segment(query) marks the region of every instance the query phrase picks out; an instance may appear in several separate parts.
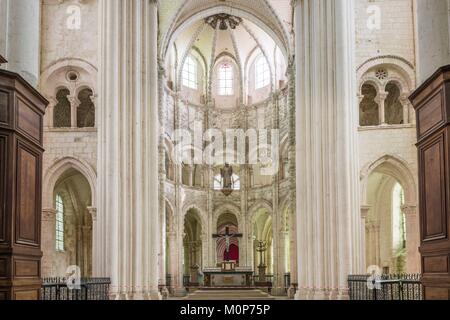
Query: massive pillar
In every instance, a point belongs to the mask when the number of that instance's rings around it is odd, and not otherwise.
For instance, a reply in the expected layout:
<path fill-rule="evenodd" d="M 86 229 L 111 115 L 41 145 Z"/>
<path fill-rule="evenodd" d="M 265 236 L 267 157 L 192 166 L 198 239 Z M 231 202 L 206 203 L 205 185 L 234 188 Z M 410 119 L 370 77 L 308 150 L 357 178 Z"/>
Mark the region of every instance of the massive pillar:
<path fill-rule="evenodd" d="M 40 16 L 41 12 L 40 7 L 41 1 L 17 0 L 0 0 L 0 54 L 6 58 L 8 62 L 5 69 L 18 73 L 33 86 L 37 87 L 40 71 Z"/>
<path fill-rule="evenodd" d="M 433 75 L 438 68 L 445 65 L 450 64 L 450 47 L 449 2 L 445 0 L 421 0 L 415 2 L 416 9 L 417 53 L 418 85 L 422 83 L 428 78 Z"/>
<path fill-rule="evenodd" d="M 45 278 L 54 276 L 53 269 L 53 262 L 55 249 L 56 237 L 55 229 L 56 225 L 56 210 L 52 208 L 44 208 L 42 211 L 41 222 L 42 220 L 42 226 L 41 230 L 42 234 L 41 247 L 43 252 L 42 265 L 42 277 Z"/>
<path fill-rule="evenodd" d="M 100 0 L 100 49 L 99 131 L 99 183 L 98 220 L 101 243 L 101 271 L 112 278 L 112 297 L 118 299 L 160 299 L 158 290 L 160 238 L 159 217 L 158 147 L 159 137 L 158 104 L 158 61 L 157 57 L 158 9 L 157 2 L 147 0 L 125 1 Z"/>
<path fill-rule="evenodd" d="M 348 274 L 363 272 L 363 249 L 360 242 L 361 220 L 359 205 L 357 134 L 358 115 L 357 111 L 354 56 L 355 35 L 354 22 L 354 7 L 353 0 L 320 1 L 312 0 L 298 0 L 293 2 L 295 11 L 296 107 L 296 187 L 298 277 L 299 287 L 296 299 L 348 299 L 347 280 Z"/>
<path fill-rule="evenodd" d="M 421 260 L 420 255 L 418 249 L 420 246 L 420 234 L 418 210 L 415 206 L 406 206 L 408 205 L 402 207 L 402 210 L 405 215 L 406 221 L 406 247 L 407 255 L 406 268 L 406 272 L 410 274 L 418 274 L 421 272 L 420 267 Z"/>

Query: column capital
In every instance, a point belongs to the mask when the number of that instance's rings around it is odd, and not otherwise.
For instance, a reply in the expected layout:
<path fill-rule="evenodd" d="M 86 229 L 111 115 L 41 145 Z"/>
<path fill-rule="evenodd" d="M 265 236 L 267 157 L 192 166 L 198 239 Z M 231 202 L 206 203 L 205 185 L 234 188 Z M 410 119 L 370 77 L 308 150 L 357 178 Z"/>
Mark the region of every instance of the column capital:
<path fill-rule="evenodd" d="M 409 95 L 411 94 L 406 93 L 402 93 L 399 98 L 399 99 L 402 104 L 405 103 L 410 104 Z"/>
<path fill-rule="evenodd" d="M 359 101 L 360 104 L 364 98 L 364 95 L 360 93 L 359 94 L 358 92 L 357 97 Z"/>
<path fill-rule="evenodd" d="M 412 205 L 405 205 L 401 207 L 402 212 L 407 216 L 413 216 L 417 214 L 417 207 Z"/>
<path fill-rule="evenodd" d="M 56 97 L 44 95 L 44 97 L 48 100 L 49 104 L 48 107 L 50 108 L 55 107 L 58 103 L 58 99 L 57 101 Z"/>
<path fill-rule="evenodd" d="M 379 231 L 380 227 L 380 226 L 379 222 L 375 221 L 368 221 L 366 224 L 366 229 L 370 231 Z"/>
<path fill-rule="evenodd" d="M 368 215 L 368 213 L 372 207 L 368 205 L 362 205 L 361 208 L 361 217 L 362 219 L 366 219 Z"/>
<path fill-rule="evenodd" d="M 46 208 L 42 209 L 42 220 L 45 221 L 51 221 L 56 219 L 56 210 L 53 208 Z"/>
<path fill-rule="evenodd" d="M 96 221 L 97 221 L 97 208 L 93 207 L 89 207 L 87 208 L 89 215 L 90 213 L 93 222 Z"/>
<path fill-rule="evenodd" d="M 70 96 L 67 96 L 67 98 L 69 101 L 71 105 L 71 107 L 73 107 L 77 108 L 80 104 L 81 103 L 77 97 L 72 95 L 68 95 Z"/>
<path fill-rule="evenodd" d="M 98 95 L 97 94 L 93 94 L 89 96 L 89 98 L 94 105 L 95 106 L 97 105 L 98 97 Z"/>
<path fill-rule="evenodd" d="M 381 103 L 385 101 L 389 93 L 384 91 L 380 91 L 377 96 L 375 100 L 377 101 L 375 102 Z"/>

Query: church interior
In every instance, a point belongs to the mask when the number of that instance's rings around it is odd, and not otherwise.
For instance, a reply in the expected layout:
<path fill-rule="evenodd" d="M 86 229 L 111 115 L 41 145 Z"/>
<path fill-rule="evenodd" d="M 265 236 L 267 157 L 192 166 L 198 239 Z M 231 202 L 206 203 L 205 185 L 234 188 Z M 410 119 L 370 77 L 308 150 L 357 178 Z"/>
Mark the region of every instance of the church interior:
<path fill-rule="evenodd" d="M 0 300 L 88 300 L 201 300 L 206 299 L 319 300 L 399 300 L 450 299 L 450 23 L 450 1 L 439 0 L 0 0 L 0 247 Z M 371 288 L 371 279 L 383 281 Z"/>

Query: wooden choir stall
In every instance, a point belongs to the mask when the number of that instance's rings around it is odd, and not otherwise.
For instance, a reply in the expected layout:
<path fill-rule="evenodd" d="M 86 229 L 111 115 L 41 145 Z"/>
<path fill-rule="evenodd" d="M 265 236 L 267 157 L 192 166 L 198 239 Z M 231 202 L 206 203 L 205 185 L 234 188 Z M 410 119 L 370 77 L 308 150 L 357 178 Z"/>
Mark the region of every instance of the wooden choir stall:
<path fill-rule="evenodd" d="M 417 121 L 419 167 L 420 221 L 421 247 L 420 248 L 424 290 L 425 299 L 450 299 L 450 293 L 450 66 L 445 66 L 440 69 L 411 95 L 410 99 L 416 111 Z"/>
<path fill-rule="evenodd" d="M 40 94 L 21 77 L 14 73 L 0 69 L 0 300 L 36 300 L 40 298 L 41 280 L 41 216 L 43 135 L 43 118 L 45 109 L 48 103 Z"/>

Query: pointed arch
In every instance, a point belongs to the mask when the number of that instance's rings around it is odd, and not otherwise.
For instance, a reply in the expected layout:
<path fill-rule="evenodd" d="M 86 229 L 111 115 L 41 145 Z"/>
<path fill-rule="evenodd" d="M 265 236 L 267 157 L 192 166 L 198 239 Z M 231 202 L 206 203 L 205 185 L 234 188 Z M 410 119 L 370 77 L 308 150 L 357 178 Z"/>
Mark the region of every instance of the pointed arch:
<path fill-rule="evenodd" d="M 172 9 L 174 13 L 171 19 L 171 22 L 161 37 L 161 44 L 159 54 L 161 58 L 165 57 L 168 50 L 176 38 L 194 22 L 218 13 L 226 13 L 235 15 L 247 19 L 259 27 L 272 37 L 277 45 L 280 49 L 285 57 L 286 61 L 290 55 L 292 45 L 288 31 L 278 15 L 272 7 L 268 0 L 261 0 L 259 5 L 255 7 L 253 2 L 246 0 L 241 0 L 230 5 L 225 5 L 218 3 L 212 3 L 202 6 L 195 6 L 194 1 L 185 1 L 176 7 Z"/>
<path fill-rule="evenodd" d="M 395 178 L 402 186 L 405 192 L 405 201 L 407 205 L 414 206 L 417 204 L 417 188 L 415 180 L 407 162 L 404 160 L 392 155 L 386 154 L 365 166 L 364 167 L 361 172 L 361 189 L 362 203 L 364 204 L 367 199 L 367 186 L 370 175 L 374 172 L 379 172 Z"/>
<path fill-rule="evenodd" d="M 91 206 L 95 208 L 96 206 L 96 199 L 97 195 L 96 190 L 97 180 L 97 176 L 96 172 L 93 167 L 83 160 L 72 157 L 65 157 L 58 160 L 50 166 L 50 168 L 46 170 L 43 181 L 44 190 L 43 203 L 43 208 L 53 208 L 53 191 L 59 178 L 69 169 L 74 169 L 84 176 L 88 183 L 91 189 L 92 198 L 92 202 Z"/>

